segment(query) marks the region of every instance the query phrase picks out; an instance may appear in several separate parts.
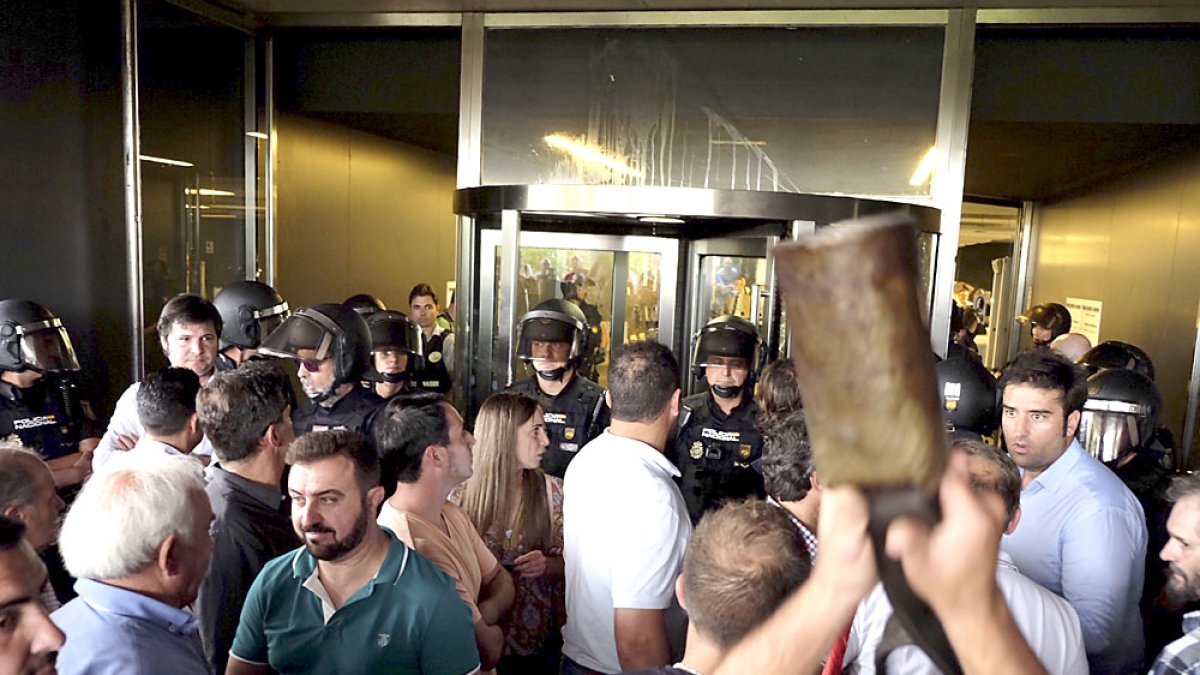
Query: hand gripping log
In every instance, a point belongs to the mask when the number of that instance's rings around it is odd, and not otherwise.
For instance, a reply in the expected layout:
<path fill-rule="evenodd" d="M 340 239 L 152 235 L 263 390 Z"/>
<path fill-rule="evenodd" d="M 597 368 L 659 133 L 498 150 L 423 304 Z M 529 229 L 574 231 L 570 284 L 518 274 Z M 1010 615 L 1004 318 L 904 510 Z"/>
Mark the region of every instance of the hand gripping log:
<path fill-rule="evenodd" d="M 937 616 L 911 591 L 898 561 L 886 557 L 884 543 L 887 525 L 900 516 L 913 516 L 932 524 L 938 520 L 937 489 L 949 456 L 928 333 L 921 318 L 915 231 L 907 215 L 895 214 L 836 224 L 796 241 L 778 245 L 774 253 L 791 336 L 792 355 L 803 395 L 815 466 L 824 484 L 862 487 L 870 502 L 870 530 L 881 579 L 894 609 L 894 618 L 915 644 L 925 651 L 944 674 L 962 673 Z"/>

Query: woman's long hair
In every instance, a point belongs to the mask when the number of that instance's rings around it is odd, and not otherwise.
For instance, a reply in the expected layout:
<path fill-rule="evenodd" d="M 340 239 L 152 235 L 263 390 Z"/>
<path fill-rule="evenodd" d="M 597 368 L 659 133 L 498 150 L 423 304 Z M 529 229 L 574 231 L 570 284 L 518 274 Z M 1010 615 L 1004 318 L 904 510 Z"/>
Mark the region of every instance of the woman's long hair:
<path fill-rule="evenodd" d="M 532 418 L 539 405 L 531 398 L 520 393 L 502 392 L 489 397 L 482 406 L 476 419 L 473 474 L 466 483 L 461 504 L 482 536 L 492 533 L 505 538 L 509 518 L 515 499 L 519 499 L 520 508 L 516 516 L 516 526 L 506 549 L 519 539 L 527 550 L 544 549 L 551 544 L 551 526 L 544 474 L 541 469 L 521 469 L 517 495 L 509 490 L 509 478 L 517 468 L 516 448 L 518 428 Z"/>

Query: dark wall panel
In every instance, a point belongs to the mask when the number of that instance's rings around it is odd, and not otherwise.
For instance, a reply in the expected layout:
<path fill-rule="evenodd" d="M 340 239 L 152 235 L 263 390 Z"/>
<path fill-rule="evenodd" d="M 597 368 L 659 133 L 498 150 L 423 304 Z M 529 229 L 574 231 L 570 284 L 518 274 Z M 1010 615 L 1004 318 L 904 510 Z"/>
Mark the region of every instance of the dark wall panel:
<path fill-rule="evenodd" d="M 0 297 L 28 298 L 49 306 L 64 318 L 89 376 L 89 386 L 109 407 L 130 379 L 122 156 L 120 66 L 120 3 L 116 0 L 9 0 L 0 18 L 0 182 Z"/>

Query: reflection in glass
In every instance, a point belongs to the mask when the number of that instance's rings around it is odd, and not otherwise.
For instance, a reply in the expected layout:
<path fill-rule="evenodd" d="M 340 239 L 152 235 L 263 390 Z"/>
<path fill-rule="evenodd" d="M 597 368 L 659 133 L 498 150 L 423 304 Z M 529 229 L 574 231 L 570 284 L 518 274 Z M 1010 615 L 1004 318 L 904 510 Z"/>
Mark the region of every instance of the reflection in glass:
<path fill-rule="evenodd" d="M 497 29 L 487 32 L 483 100 L 483 178 L 485 184 L 558 183 L 653 185 L 798 192 L 928 196 L 929 184 L 909 185 L 915 169 L 934 143 L 944 31 L 942 27 L 892 26 L 888 27 L 597 29 Z"/>
<path fill-rule="evenodd" d="M 575 301 L 589 318 L 599 323 L 599 329 L 589 344 L 590 359 L 579 367 L 579 373 L 606 387 L 611 346 L 613 306 L 623 300 L 624 316 L 621 332 L 623 343 L 658 339 L 660 290 L 661 255 L 656 253 L 603 251 L 572 248 L 525 247 L 521 248 L 516 292 L 518 318 L 543 301 L 556 298 Z M 499 312 L 499 298 L 493 298 L 493 315 L 497 317 L 493 343 L 492 363 L 504 363 L 508 356 L 497 353 L 499 336 L 503 329 Z M 617 256 L 627 256 L 628 275 L 624 284 L 614 287 Z M 520 364 L 514 378 L 519 379 L 533 374 Z M 496 248 L 495 279 L 500 275 L 500 249 Z M 625 296 L 614 296 L 614 289 Z"/>
<path fill-rule="evenodd" d="M 639 341 L 659 341 L 659 279 L 661 268 L 661 255 L 654 253 L 635 253 L 629 253 L 629 277 L 626 288 L 626 305 L 624 334 L 624 343 Z"/>
<path fill-rule="evenodd" d="M 149 369 L 157 367 L 162 359 L 153 323 L 168 298 L 185 291 L 211 298 L 226 284 L 246 277 L 246 231 L 255 227 L 259 208 L 246 205 L 246 144 L 258 141 L 245 135 L 246 95 L 246 60 L 251 38 L 237 30 L 214 22 L 164 0 L 140 0 L 136 4 L 138 15 L 138 69 L 143 239 L 143 309 L 147 324 L 145 352 Z"/>
<path fill-rule="evenodd" d="M 701 297 L 707 299 L 705 323 L 718 316 L 733 315 L 755 322 L 761 337 L 766 338 L 767 297 L 761 292 L 766 284 L 766 259 L 762 257 L 704 256 L 701 260 Z"/>

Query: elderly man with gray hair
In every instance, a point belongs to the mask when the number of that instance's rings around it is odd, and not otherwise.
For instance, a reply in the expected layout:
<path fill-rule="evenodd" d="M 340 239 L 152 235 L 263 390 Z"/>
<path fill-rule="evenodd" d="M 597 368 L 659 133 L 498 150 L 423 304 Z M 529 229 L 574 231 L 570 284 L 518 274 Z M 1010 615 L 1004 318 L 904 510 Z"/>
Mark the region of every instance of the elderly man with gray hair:
<path fill-rule="evenodd" d="M 79 579 L 75 587 L 79 596 L 51 615 L 68 639 L 57 660 L 59 674 L 171 673 L 175 675 L 207 675 L 211 672 L 204 654 L 195 618 L 184 609 L 195 600 L 213 548 L 209 530 L 213 515 L 203 483 L 201 464 L 192 458 L 173 456 L 149 456 L 135 468 L 122 468 L 93 477 L 83 488 L 66 517 L 59 543 L 68 570 Z"/>
<path fill-rule="evenodd" d="M 25 539 L 40 556 L 58 537 L 60 517 L 66 505 L 58 494 L 51 470 L 36 451 L 24 446 L 17 436 L 0 439 L 0 515 L 22 523 L 25 527 Z M 42 589 L 41 598 L 43 605 L 51 612 L 61 605 L 48 582 Z"/>

